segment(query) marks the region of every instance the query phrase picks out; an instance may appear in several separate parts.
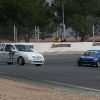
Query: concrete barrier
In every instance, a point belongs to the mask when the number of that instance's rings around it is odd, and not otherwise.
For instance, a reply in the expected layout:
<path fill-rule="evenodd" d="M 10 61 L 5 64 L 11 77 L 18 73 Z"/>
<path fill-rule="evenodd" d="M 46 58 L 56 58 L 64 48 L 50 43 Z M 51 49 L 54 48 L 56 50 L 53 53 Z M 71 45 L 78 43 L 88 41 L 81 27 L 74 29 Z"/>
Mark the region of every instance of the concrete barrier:
<path fill-rule="evenodd" d="M 45 52 L 51 53 L 54 52 L 66 52 L 75 51 L 79 51 L 94 50 L 100 50 L 100 44 L 99 46 L 100 43 L 94 43 L 99 45 L 93 45 L 93 43 L 91 42 L 64 42 L 58 43 L 50 42 L 48 43 L 20 43 L 23 44 L 27 45 L 34 51 L 42 53 Z"/>

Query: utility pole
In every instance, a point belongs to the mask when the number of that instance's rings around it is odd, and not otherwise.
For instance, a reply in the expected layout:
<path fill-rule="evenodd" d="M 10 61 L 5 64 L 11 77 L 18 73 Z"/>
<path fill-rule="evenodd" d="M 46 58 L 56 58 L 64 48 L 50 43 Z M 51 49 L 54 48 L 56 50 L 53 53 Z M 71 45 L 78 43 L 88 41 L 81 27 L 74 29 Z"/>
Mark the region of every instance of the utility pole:
<path fill-rule="evenodd" d="M 62 8 L 63 20 L 63 36 L 62 34 L 63 37 L 61 38 L 66 39 L 65 29 L 64 18 L 64 0 L 62 0 Z"/>

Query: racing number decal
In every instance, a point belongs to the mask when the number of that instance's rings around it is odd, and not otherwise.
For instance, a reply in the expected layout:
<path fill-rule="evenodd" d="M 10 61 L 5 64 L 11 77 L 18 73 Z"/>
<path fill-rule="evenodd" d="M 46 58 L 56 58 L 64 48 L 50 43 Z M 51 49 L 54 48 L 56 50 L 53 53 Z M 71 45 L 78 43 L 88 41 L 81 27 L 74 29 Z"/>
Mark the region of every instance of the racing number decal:
<path fill-rule="evenodd" d="M 9 59 L 13 60 L 13 55 L 14 57 L 15 52 L 9 52 L 8 56 L 9 54 Z"/>

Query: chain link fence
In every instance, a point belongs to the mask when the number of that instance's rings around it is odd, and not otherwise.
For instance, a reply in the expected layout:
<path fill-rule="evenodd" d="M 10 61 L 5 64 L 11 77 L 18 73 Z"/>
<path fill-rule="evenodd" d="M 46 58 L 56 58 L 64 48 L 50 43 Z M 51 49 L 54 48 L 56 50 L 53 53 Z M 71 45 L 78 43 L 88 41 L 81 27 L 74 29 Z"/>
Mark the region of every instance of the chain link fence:
<path fill-rule="evenodd" d="M 25 42 L 29 42 L 34 41 L 32 42 L 37 42 L 42 40 L 43 42 L 43 40 L 47 41 L 45 40 L 49 38 L 50 40 L 50 37 L 52 42 L 53 40 L 51 39 L 56 37 L 56 35 L 52 34 L 48 34 L 45 32 L 41 32 L 39 29 L 37 33 L 37 28 L 35 31 L 35 27 L 31 28 L 33 27 L 27 28 L 16 27 L 14 31 L 14 26 L 10 27 L 0 27 L 0 43 L 5 42 L 3 41 L 8 42 L 22 42 L 20 41 Z"/>

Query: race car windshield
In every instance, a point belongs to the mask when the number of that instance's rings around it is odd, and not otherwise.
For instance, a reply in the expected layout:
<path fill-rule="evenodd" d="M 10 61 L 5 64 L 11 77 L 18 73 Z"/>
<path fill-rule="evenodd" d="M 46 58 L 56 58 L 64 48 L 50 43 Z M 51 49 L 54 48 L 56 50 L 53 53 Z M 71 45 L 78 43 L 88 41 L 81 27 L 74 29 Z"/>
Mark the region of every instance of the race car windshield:
<path fill-rule="evenodd" d="M 100 54 L 96 52 L 86 52 L 82 55 L 85 56 L 98 56 Z"/>
<path fill-rule="evenodd" d="M 33 52 L 28 46 L 24 45 L 15 45 L 16 49 L 19 51 L 32 52 Z"/>

